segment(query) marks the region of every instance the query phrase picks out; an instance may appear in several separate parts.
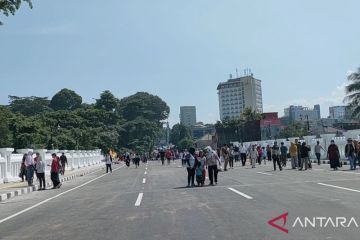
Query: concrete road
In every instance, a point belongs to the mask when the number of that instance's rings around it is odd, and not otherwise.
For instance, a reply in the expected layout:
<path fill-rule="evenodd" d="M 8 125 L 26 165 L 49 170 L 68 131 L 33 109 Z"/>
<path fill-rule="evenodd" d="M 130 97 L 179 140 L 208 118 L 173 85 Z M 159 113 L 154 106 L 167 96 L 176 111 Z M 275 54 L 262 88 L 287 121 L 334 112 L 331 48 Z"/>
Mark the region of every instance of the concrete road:
<path fill-rule="evenodd" d="M 325 239 L 360 239 L 360 198 L 360 171 L 331 171 L 328 165 L 314 166 L 313 170 L 301 171 L 287 169 L 274 172 L 271 164 L 258 166 L 254 169 L 243 167 L 236 163 L 235 168 L 225 172 L 220 172 L 217 186 L 186 188 L 186 169 L 180 167 L 178 162 L 163 166 L 158 162 L 149 162 L 148 166 L 141 164 L 140 168 L 119 166 L 110 174 L 99 172 L 65 183 L 61 189 L 42 191 L 18 197 L 0 204 L 0 239 L 55 239 L 112 239 L 137 239 L 180 239 L 239 239 L 250 240 L 273 239 L 296 239 L 300 240 Z M 272 226 L 267 222 L 285 213 L 283 218 L 273 222 L 278 228 Z"/>

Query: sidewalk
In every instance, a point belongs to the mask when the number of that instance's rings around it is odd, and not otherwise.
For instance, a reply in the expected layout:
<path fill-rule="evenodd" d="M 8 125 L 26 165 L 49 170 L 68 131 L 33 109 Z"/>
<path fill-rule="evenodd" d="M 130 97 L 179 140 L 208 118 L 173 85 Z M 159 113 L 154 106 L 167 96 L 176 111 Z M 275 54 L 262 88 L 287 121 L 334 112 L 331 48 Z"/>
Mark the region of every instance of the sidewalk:
<path fill-rule="evenodd" d="M 39 183 L 36 179 L 36 177 L 34 174 L 34 186 L 28 187 L 26 180 L 25 182 L 21 182 L 4 184 L 0 184 L 0 202 L 4 201 L 11 198 L 36 191 L 39 189 Z M 60 182 L 63 182 L 71 180 L 75 178 L 83 176 L 100 170 L 105 167 L 104 163 L 102 161 L 101 163 L 90 166 L 85 168 L 81 168 L 76 170 L 68 171 L 65 172 L 65 175 L 60 175 Z M 51 188 L 52 186 L 52 182 L 50 178 L 50 176 L 46 176 L 46 182 L 47 188 Z"/>

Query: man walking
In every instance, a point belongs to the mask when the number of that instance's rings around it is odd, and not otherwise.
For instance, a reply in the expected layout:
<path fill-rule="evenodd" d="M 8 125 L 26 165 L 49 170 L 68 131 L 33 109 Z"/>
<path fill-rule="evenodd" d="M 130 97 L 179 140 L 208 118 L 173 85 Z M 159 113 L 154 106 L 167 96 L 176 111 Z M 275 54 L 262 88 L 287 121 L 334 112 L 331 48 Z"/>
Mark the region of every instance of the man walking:
<path fill-rule="evenodd" d="M 300 153 L 301 151 L 301 162 L 300 166 L 299 171 L 302 171 L 305 164 L 305 170 L 307 170 L 309 165 L 309 151 L 311 151 L 310 147 L 307 146 L 305 142 L 303 142 L 301 146 Z"/>
<path fill-rule="evenodd" d="M 246 148 L 243 144 L 241 144 L 240 151 L 240 156 L 242 164 L 242 166 L 245 166 L 246 162 L 247 149 Z"/>
<path fill-rule="evenodd" d="M 256 162 L 258 158 L 259 154 L 258 156 L 258 152 L 256 148 L 255 149 L 255 145 L 252 145 L 252 146 L 249 153 L 250 158 L 252 167 L 253 168 L 257 167 L 256 166 Z"/>
<path fill-rule="evenodd" d="M 321 151 L 322 150 L 326 151 L 325 150 L 322 146 L 321 146 L 319 141 L 317 141 L 317 143 L 314 148 L 314 150 L 318 163 L 318 165 L 320 165 Z"/>
<path fill-rule="evenodd" d="M 295 144 L 297 148 L 298 164 L 299 168 L 301 165 L 301 161 L 302 163 L 301 158 L 301 151 L 300 153 L 301 149 L 301 143 L 297 140 L 299 139 L 295 139 Z"/>
<path fill-rule="evenodd" d="M 111 154 L 107 154 L 105 159 L 106 165 L 106 173 L 110 172 L 109 171 L 109 169 L 112 174 L 112 158 Z"/>
<path fill-rule="evenodd" d="M 281 151 L 280 159 L 281 161 L 282 167 L 286 167 L 287 160 L 287 156 L 288 150 L 287 146 L 284 145 L 284 142 L 281 142 L 280 153 Z"/>
<path fill-rule="evenodd" d="M 66 153 L 62 153 L 62 155 L 60 157 L 61 169 L 60 171 L 62 175 L 65 175 L 65 163 L 68 167 L 68 163 L 67 158 L 65 154 Z"/>
<path fill-rule="evenodd" d="M 33 156 L 33 152 L 29 151 L 27 155 L 26 156 L 25 163 L 26 171 L 26 175 L 28 183 L 28 186 L 33 186 L 34 169 L 34 163 Z"/>
<path fill-rule="evenodd" d="M 280 171 L 282 171 L 282 167 L 280 163 L 280 150 L 279 146 L 278 146 L 276 141 L 275 141 L 273 146 L 272 149 L 272 154 L 274 169 L 275 172 L 276 170 L 276 163 L 278 164 Z"/>
<path fill-rule="evenodd" d="M 349 138 L 345 147 L 345 157 L 348 158 L 348 159 L 350 163 L 350 170 L 354 170 L 356 169 L 355 160 L 355 150 L 352 139 L 350 138 Z"/>

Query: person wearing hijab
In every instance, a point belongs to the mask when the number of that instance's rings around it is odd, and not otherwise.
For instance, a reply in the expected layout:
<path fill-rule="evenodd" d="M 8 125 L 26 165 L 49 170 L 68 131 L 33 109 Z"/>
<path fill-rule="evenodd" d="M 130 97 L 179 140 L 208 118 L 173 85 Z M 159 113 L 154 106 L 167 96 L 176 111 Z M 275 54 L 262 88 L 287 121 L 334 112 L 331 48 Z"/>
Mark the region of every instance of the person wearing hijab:
<path fill-rule="evenodd" d="M 331 140 L 331 143 L 329 147 L 328 146 L 327 157 L 330 161 L 330 166 L 334 171 L 339 169 L 337 168 L 340 167 L 340 154 L 338 146 L 336 145 L 334 140 Z"/>

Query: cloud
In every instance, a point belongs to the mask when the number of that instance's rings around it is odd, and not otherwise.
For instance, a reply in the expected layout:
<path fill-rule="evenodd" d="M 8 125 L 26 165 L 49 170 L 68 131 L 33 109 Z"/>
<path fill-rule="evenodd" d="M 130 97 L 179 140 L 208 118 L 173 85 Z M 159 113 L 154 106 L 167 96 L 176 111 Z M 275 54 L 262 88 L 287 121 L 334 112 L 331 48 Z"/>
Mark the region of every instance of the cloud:
<path fill-rule="evenodd" d="M 269 105 L 265 104 L 264 107 L 264 112 L 270 112 L 272 111 L 279 112 L 279 116 L 283 116 L 284 114 L 284 109 L 290 106 L 291 105 L 300 105 L 306 107 L 311 107 L 311 108 L 316 104 L 320 104 L 322 117 L 327 117 L 329 113 L 329 111 L 328 110 L 330 106 L 343 105 L 344 105 L 343 98 L 344 100 L 345 94 L 345 88 L 347 84 L 345 82 L 340 85 L 336 86 L 330 93 L 326 95 L 313 98 L 299 98 L 286 101 L 282 104 L 278 105 Z"/>

